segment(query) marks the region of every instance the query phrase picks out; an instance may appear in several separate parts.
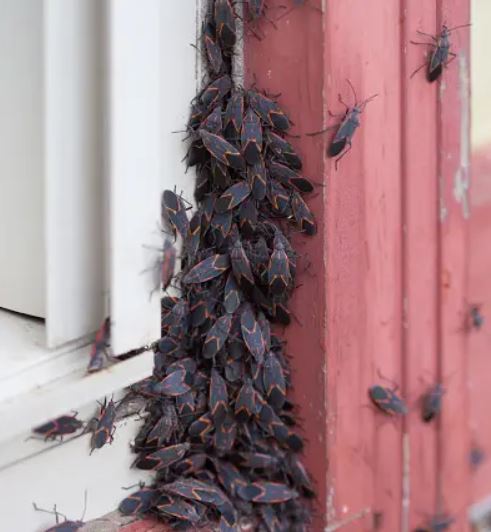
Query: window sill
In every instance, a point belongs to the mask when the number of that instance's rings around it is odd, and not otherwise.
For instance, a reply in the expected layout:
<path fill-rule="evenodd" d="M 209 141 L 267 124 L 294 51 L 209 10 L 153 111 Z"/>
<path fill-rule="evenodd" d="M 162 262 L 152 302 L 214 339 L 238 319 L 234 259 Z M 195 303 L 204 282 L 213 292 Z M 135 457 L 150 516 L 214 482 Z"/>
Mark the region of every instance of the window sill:
<path fill-rule="evenodd" d="M 30 429 L 34 426 L 110 394 L 147 377 L 151 374 L 153 365 L 153 351 L 147 351 L 130 359 L 119 362 L 94 374 L 87 374 L 86 370 L 91 346 L 89 340 L 73 343 L 56 350 L 48 350 L 43 347 L 44 339 L 44 324 L 40 321 L 0 310 L 0 329 L 3 333 L 0 348 L 0 358 L 2 365 L 0 376 L 0 417 L 3 427 L 0 439 L 4 441 Z"/>

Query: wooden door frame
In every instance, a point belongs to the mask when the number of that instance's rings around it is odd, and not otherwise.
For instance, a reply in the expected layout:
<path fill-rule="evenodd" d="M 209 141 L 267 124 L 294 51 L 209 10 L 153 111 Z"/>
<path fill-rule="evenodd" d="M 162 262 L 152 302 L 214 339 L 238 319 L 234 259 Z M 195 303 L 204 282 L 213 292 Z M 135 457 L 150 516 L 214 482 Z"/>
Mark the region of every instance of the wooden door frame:
<path fill-rule="evenodd" d="M 294 398 L 300 403 L 307 441 L 306 462 L 315 476 L 318 492 L 318 525 L 334 531 L 339 523 L 351 522 L 343 530 L 366 530 L 378 520 L 380 530 L 411 530 L 437 511 L 457 513 L 456 529 L 466 530 L 469 489 L 467 406 L 465 396 L 465 335 L 462 331 L 466 284 L 466 249 L 465 182 L 468 172 L 469 39 L 466 30 L 452 36 L 459 57 L 444 73 L 442 83 L 428 84 L 422 71 L 411 80 L 410 75 L 424 59 L 423 47 L 409 44 L 418 38 L 417 30 L 433 32 L 444 22 L 455 26 L 469 21 L 469 1 L 450 0 L 408 0 L 374 3 L 368 8 L 365 0 L 311 1 L 284 14 L 277 0 L 268 2 L 270 17 L 278 17 L 276 28 L 265 22 L 260 27 L 263 39 L 246 33 L 245 48 L 246 81 L 272 93 L 281 93 L 280 102 L 289 113 L 301 138 L 291 140 L 305 160 L 304 174 L 322 183 L 310 201 L 320 226 L 315 239 L 293 238 L 298 251 L 310 264 L 294 296 L 292 309 L 300 322 L 285 331 L 293 361 Z M 337 93 L 351 99 L 346 77 L 356 86 L 359 98 L 380 94 L 365 110 L 350 153 L 341 162 L 337 171 L 325 152 L 329 136 L 305 137 L 304 133 L 319 130 L 332 123 L 327 111 L 342 112 Z M 367 388 L 375 382 L 385 383 L 378 374 L 399 384 L 411 412 L 404 421 L 388 420 L 368 404 Z M 441 380 L 446 388 L 444 415 L 434 426 L 421 423 L 417 400 L 430 384 Z"/>

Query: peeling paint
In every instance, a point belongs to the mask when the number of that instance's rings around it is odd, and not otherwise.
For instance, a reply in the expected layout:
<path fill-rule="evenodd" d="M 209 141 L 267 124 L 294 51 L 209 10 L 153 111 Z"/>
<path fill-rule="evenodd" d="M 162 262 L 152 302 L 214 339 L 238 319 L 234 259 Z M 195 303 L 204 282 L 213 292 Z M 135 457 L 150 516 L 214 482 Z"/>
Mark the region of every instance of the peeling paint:
<path fill-rule="evenodd" d="M 470 213 L 469 198 L 469 193 L 470 181 L 469 177 L 470 141 L 470 100 L 468 60 L 465 52 L 461 52 L 458 57 L 459 61 L 459 83 L 461 112 L 460 131 L 460 163 L 454 177 L 454 184 L 453 193 L 457 202 L 461 204 L 463 218 L 468 219 Z"/>

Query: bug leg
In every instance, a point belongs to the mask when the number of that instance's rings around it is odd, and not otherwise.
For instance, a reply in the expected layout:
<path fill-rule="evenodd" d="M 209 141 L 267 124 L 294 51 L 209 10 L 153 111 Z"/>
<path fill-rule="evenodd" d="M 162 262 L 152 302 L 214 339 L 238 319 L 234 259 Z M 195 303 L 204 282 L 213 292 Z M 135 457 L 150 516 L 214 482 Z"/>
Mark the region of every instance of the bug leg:
<path fill-rule="evenodd" d="M 335 169 L 337 172 L 339 161 L 351 150 L 352 144 L 350 140 L 347 140 L 347 143 L 349 147 L 342 153 L 340 157 L 338 157 L 335 161 Z"/>
<path fill-rule="evenodd" d="M 423 63 L 415 70 L 413 72 L 410 76 L 410 79 L 412 79 L 416 73 L 420 71 L 421 69 L 427 65 L 426 61 L 425 63 Z"/>
<path fill-rule="evenodd" d="M 342 113 L 336 114 L 332 113 L 329 109 L 328 112 L 328 113 L 330 117 L 335 118 L 344 118 L 345 114 L 346 113 Z"/>
<path fill-rule="evenodd" d="M 433 44 L 431 43 L 425 42 L 421 42 L 410 40 L 410 43 L 416 45 L 422 45 L 429 46 L 433 46 Z"/>
<path fill-rule="evenodd" d="M 446 62 L 444 66 L 446 67 L 444 68 L 448 68 L 448 66 L 457 56 L 458 55 L 452 52 L 448 52 L 450 53 L 448 54 L 452 56 L 452 58 Z"/>
<path fill-rule="evenodd" d="M 341 94 L 339 92 L 338 97 L 338 101 L 345 106 L 347 111 L 349 111 L 350 108 L 349 105 L 346 104 L 342 98 Z"/>
<path fill-rule="evenodd" d="M 337 124 L 333 126 L 329 126 L 319 131 L 308 133 L 304 134 L 307 136 L 316 136 L 324 133 L 335 128 L 339 127 L 339 124 Z"/>
<path fill-rule="evenodd" d="M 437 42 L 437 38 L 434 35 L 423 32 L 419 30 L 417 30 L 417 33 L 421 35 L 423 35 L 430 38 L 434 41 Z"/>

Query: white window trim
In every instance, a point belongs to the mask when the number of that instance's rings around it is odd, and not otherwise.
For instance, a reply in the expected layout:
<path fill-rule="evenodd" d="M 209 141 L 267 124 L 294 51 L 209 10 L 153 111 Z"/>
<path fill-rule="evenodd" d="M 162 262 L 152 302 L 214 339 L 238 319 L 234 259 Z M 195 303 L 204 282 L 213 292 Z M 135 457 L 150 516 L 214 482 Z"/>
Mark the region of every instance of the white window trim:
<path fill-rule="evenodd" d="M 143 247 L 162 242 L 156 226 L 160 216 L 160 196 L 162 189 L 176 186 L 191 198 L 195 180 L 191 171 L 185 178 L 185 166 L 180 161 L 187 150 L 182 135 L 174 135 L 172 131 L 182 129 L 188 117 L 189 104 L 200 81 L 200 68 L 172 73 L 179 61 L 188 66 L 190 58 L 196 61 L 196 51 L 190 45 L 199 35 L 201 0 L 192 0 L 164 5 L 158 0 L 106 0 L 107 67 L 111 80 L 107 94 L 109 117 L 105 149 L 110 185 L 109 239 L 112 258 L 108 267 L 111 291 L 110 311 L 115 340 L 111 347 L 117 355 L 149 344 L 160 337 L 160 307 L 158 293 L 149 298 L 153 282 L 152 272 L 141 273 L 152 265 L 157 254 Z M 0 357 L 7 361 L 0 375 L 0 417 L 5 425 L 0 442 L 30 430 L 36 425 L 108 395 L 150 375 L 153 367 L 153 352 L 147 351 L 92 375 L 86 373 L 92 338 L 85 337 L 52 350 L 46 349 L 45 328 L 41 321 L 0 311 Z M 63 14 L 76 12 L 76 6 L 87 0 L 45 0 L 48 30 L 56 31 Z M 64 134 L 70 134 L 60 112 L 52 123 L 48 145 Z M 176 82 L 167 98 L 176 103 L 171 109 L 161 110 L 162 87 L 174 74 Z M 57 39 L 52 39 L 45 53 L 55 53 Z M 178 62 L 174 54 L 176 49 L 183 50 Z M 56 59 L 70 61 L 69 55 L 63 54 Z M 190 36 L 189 21 L 197 25 Z M 58 168 L 58 178 L 62 177 L 63 169 Z M 172 52 L 162 55 L 163 48 Z M 64 319 L 59 312 L 55 319 Z M 178 19 L 185 20 L 179 28 Z M 64 311 L 70 311 L 68 302 Z M 135 182 L 139 185 L 135 195 Z"/>

